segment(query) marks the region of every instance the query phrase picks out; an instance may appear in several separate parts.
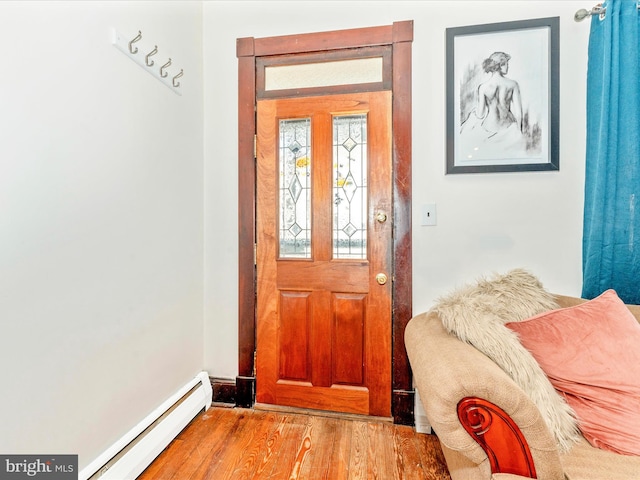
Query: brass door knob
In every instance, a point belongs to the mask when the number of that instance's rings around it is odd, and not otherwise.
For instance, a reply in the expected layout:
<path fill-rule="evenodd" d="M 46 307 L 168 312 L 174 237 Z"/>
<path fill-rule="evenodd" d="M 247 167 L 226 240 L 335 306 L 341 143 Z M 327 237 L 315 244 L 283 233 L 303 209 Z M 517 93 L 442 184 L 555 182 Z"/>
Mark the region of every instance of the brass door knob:
<path fill-rule="evenodd" d="M 388 278 L 386 274 L 382 273 L 378 273 L 375 278 L 378 284 L 383 285 L 387 283 Z"/>

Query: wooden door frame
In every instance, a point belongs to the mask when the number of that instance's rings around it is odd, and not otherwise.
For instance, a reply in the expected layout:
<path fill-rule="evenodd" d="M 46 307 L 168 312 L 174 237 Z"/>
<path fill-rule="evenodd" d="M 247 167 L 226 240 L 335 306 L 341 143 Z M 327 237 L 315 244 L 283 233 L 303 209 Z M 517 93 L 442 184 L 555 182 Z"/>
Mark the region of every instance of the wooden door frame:
<path fill-rule="evenodd" d="M 249 37 L 237 39 L 238 77 L 238 195 L 239 250 L 238 375 L 236 379 L 235 401 L 237 406 L 252 407 L 255 397 L 256 294 L 255 250 L 256 234 L 255 190 L 256 177 L 254 143 L 256 128 L 257 75 L 255 66 L 261 57 L 316 52 L 321 56 L 325 51 L 328 59 L 335 51 L 366 47 L 391 46 L 393 100 L 392 104 L 393 198 L 393 255 L 392 358 L 392 413 L 395 423 L 412 425 L 414 421 L 414 394 L 410 367 L 404 344 L 404 330 L 412 315 L 411 175 L 412 148 L 411 61 L 413 34 L 413 21 L 401 21 L 385 26 L 285 36 L 259 38 Z"/>

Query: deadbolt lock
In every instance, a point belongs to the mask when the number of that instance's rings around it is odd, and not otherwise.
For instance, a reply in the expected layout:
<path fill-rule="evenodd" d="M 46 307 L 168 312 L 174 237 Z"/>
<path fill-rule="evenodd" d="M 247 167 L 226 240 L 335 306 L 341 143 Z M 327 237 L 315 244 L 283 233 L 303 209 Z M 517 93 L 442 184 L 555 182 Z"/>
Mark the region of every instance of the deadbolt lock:
<path fill-rule="evenodd" d="M 387 219 L 387 217 L 386 213 L 382 211 L 378 211 L 375 215 L 375 219 L 380 223 L 384 223 Z"/>

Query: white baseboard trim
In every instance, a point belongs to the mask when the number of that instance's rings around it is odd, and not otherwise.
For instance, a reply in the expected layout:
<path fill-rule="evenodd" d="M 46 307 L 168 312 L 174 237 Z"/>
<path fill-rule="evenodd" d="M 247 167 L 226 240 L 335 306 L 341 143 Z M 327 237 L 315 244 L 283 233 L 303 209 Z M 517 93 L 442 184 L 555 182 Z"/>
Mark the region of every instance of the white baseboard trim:
<path fill-rule="evenodd" d="M 415 403 L 414 408 L 415 428 L 416 432 L 421 433 L 432 434 L 432 428 L 427 417 L 421 402 L 421 400 L 418 392 L 416 388 L 414 398 Z"/>
<path fill-rule="evenodd" d="M 79 472 L 79 480 L 135 480 L 198 413 L 209 408 L 212 400 L 212 389 L 207 372 L 202 372 L 173 395 L 85 468 Z"/>

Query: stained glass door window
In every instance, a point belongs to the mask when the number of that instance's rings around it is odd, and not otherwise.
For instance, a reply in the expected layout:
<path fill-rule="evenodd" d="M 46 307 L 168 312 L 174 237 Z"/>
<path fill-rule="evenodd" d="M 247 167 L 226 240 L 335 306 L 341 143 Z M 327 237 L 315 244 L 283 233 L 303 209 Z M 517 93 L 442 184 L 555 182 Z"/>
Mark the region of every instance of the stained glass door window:
<path fill-rule="evenodd" d="M 280 258 L 311 258 L 311 122 L 309 118 L 300 119 L 280 120 L 279 125 L 279 163 L 280 185 L 279 192 L 280 208 L 279 231 L 279 254 Z"/>
<path fill-rule="evenodd" d="M 333 190 L 333 258 L 338 259 L 367 259 L 367 115 L 336 116 L 333 120 L 334 183 Z"/>

